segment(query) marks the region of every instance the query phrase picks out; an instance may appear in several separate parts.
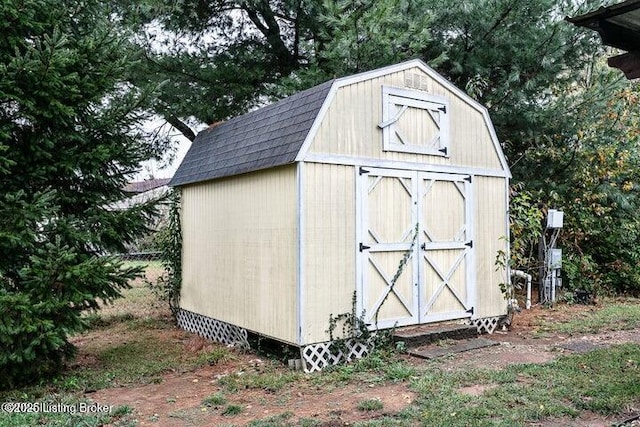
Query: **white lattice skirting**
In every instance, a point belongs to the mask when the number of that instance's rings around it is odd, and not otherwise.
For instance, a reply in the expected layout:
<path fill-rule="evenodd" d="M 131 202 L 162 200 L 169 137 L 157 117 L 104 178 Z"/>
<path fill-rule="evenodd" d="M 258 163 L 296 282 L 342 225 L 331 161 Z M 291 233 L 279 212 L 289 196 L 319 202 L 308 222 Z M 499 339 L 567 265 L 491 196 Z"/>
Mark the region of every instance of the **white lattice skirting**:
<path fill-rule="evenodd" d="M 489 318 L 484 318 L 472 320 L 472 322 L 476 327 L 479 334 L 485 333 L 492 334 L 495 330 L 499 323 L 502 318 L 500 317 L 487 317 Z"/>
<path fill-rule="evenodd" d="M 301 347 L 301 355 L 303 363 L 304 371 L 308 373 L 319 371 L 329 366 L 336 365 L 365 357 L 373 351 L 373 344 L 371 340 L 365 341 L 361 341 L 353 339 L 349 339 L 345 343 L 346 348 L 335 353 L 332 352 L 330 342 L 319 343 Z"/>
<path fill-rule="evenodd" d="M 248 338 L 247 330 L 243 328 L 202 315 L 186 310 L 180 309 L 177 315 L 177 322 L 180 327 L 190 332 L 192 332 L 204 337 L 223 344 L 236 346 L 244 348 L 249 348 Z"/>

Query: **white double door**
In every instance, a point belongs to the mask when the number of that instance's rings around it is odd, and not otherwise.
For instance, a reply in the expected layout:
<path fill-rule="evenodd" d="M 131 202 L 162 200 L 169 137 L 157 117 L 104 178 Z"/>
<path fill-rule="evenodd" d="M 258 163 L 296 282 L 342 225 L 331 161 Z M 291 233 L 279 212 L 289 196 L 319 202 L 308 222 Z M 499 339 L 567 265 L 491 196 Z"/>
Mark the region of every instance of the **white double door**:
<path fill-rule="evenodd" d="M 385 328 L 472 317 L 475 297 L 473 291 L 472 187 L 472 177 L 467 175 L 422 172 L 360 167 L 359 172 L 359 205 L 360 229 L 358 247 L 361 281 L 358 297 L 358 306 L 365 314 L 365 319 L 371 328 Z"/>

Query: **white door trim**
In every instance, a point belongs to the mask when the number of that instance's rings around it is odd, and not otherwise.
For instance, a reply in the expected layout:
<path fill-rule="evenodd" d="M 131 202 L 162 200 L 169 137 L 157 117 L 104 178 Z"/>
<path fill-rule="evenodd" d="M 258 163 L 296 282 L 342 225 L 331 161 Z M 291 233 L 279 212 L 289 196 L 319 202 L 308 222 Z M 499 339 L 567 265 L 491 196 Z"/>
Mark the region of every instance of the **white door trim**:
<path fill-rule="evenodd" d="M 420 190 L 418 205 L 419 212 L 422 213 L 425 208 L 423 199 L 431 189 L 434 181 L 448 181 L 454 184 L 462 197 L 464 205 L 464 225 L 453 241 L 441 241 L 423 242 L 422 239 L 426 232 L 424 224 L 420 224 L 419 266 L 421 298 L 420 317 L 420 323 L 426 323 L 472 317 L 476 303 L 475 298 L 473 234 L 473 176 L 469 174 L 449 173 L 418 172 L 418 179 Z M 465 309 L 446 312 L 428 313 L 438 298 L 445 286 Z M 463 250 L 447 272 L 441 270 L 435 261 L 430 259 L 428 252 L 436 250 L 448 250 Z M 449 278 L 464 261 L 465 269 L 465 298 L 448 285 Z M 426 287 L 423 281 L 426 276 L 426 266 L 424 261 L 428 262 L 443 281 L 432 295 L 426 295 Z M 424 180 L 430 180 L 432 183 L 422 192 Z M 463 232 L 465 239 L 461 239 Z"/>
<path fill-rule="evenodd" d="M 357 219 L 359 220 L 356 246 L 359 282 L 359 291 L 356 306 L 359 314 L 364 313 L 365 318 L 371 329 L 380 328 L 387 328 L 415 324 L 419 321 L 418 307 L 419 298 L 417 285 L 418 281 L 418 273 L 415 258 L 417 254 L 414 244 L 409 240 L 414 234 L 417 221 L 417 206 L 413 203 L 417 193 L 417 182 L 414 171 L 361 167 L 356 169 L 358 186 L 356 194 L 358 208 Z M 381 242 L 379 238 L 375 238 L 375 231 L 368 228 L 369 222 L 369 213 L 366 205 L 369 193 L 385 178 L 399 178 L 401 183 L 411 198 L 411 221 L 403 238 L 404 242 Z M 394 318 L 378 320 L 376 325 L 375 312 L 365 312 L 367 306 L 376 311 L 392 290 L 390 286 L 394 276 L 388 276 L 396 272 L 385 272 L 379 266 L 371 255 L 380 252 L 405 252 L 413 246 L 412 253 L 408 262 L 412 264 L 412 283 L 411 302 L 399 294 L 393 293 L 407 311 L 411 313 L 411 317 Z M 371 295 L 366 284 L 370 264 L 390 287 L 384 294 L 375 296 Z M 407 177 L 411 180 L 409 187 L 404 181 Z M 376 177 L 372 184 L 366 177 Z M 360 250 L 361 244 L 367 249 Z"/>

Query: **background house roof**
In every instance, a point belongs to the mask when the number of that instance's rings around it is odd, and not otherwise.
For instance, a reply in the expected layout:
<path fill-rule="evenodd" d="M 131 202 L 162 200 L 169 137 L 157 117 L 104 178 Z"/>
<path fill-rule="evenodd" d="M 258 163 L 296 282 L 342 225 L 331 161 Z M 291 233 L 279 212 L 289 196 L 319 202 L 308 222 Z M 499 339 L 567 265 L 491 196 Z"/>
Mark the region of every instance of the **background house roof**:
<path fill-rule="evenodd" d="M 608 62 L 609 66 L 622 70 L 628 79 L 640 78 L 640 0 L 629 0 L 607 7 L 602 7 L 596 10 L 580 16 L 566 18 L 566 20 L 578 26 L 584 27 L 598 32 L 605 45 L 621 49 L 628 52 L 627 53 L 609 58 Z"/>
<path fill-rule="evenodd" d="M 209 128 L 199 133 L 175 174 L 169 185 L 176 186 L 245 173 L 262 169 L 293 163 L 311 128 L 333 84 L 333 80 L 293 95 L 277 102 Z"/>
<path fill-rule="evenodd" d="M 144 181 L 130 182 L 124 187 L 124 191 L 128 193 L 141 193 L 149 191 L 167 185 L 171 179 L 162 178 L 164 179 L 149 179 Z"/>

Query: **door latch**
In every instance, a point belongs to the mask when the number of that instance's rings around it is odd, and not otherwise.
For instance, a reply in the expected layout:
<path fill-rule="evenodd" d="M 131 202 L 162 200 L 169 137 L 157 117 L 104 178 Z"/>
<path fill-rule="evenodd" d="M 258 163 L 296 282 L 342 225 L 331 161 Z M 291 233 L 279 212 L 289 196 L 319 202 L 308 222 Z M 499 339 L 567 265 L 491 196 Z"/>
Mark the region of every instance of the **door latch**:
<path fill-rule="evenodd" d="M 362 243 L 361 244 L 360 242 L 359 247 L 360 252 L 363 252 L 365 250 L 370 249 L 370 246 L 367 246 Z"/>

